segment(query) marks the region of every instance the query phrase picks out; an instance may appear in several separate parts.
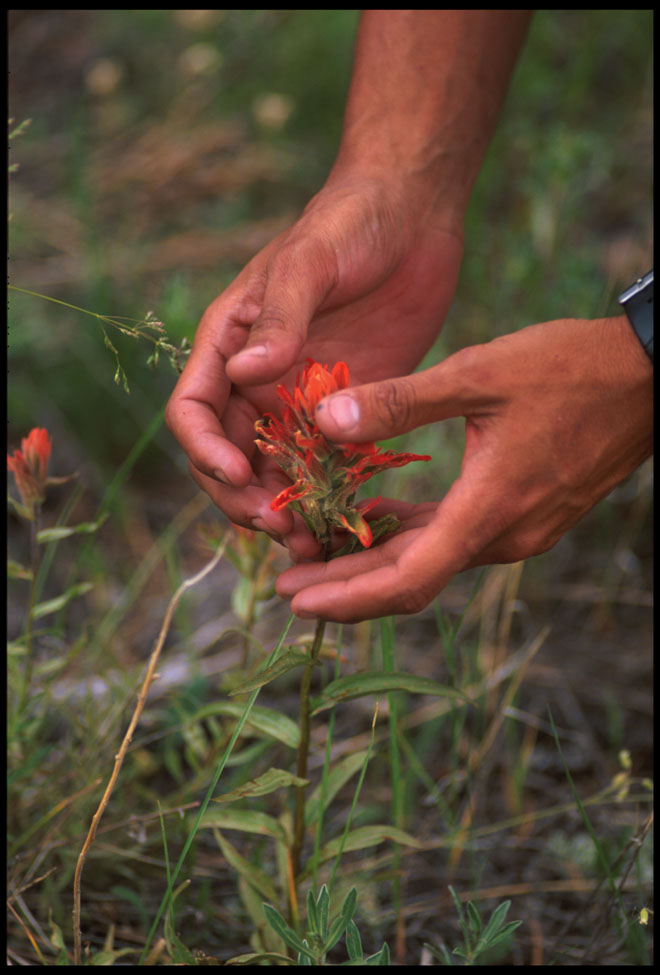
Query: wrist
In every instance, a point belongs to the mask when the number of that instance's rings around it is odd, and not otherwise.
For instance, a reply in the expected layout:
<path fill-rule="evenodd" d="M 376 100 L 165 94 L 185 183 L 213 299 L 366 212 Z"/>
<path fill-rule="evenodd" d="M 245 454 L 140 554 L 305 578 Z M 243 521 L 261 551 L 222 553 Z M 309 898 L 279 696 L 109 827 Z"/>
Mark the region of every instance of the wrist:
<path fill-rule="evenodd" d="M 653 305 L 653 269 L 645 275 L 639 278 L 619 296 L 619 303 L 623 307 L 630 326 L 651 362 L 653 362 L 653 346 L 654 328 Z"/>
<path fill-rule="evenodd" d="M 604 320 L 610 343 L 609 353 L 615 363 L 619 363 L 621 370 L 629 376 L 632 382 L 638 382 L 640 386 L 648 389 L 649 397 L 652 398 L 653 375 L 653 365 L 643 346 L 634 331 L 626 314 L 622 314 L 612 318 Z"/>
<path fill-rule="evenodd" d="M 401 208 L 408 212 L 418 227 L 427 226 L 451 233 L 463 240 L 465 217 L 471 186 L 459 188 L 454 180 L 408 155 L 394 163 L 390 161 L 393 153 L 377 152 L 372 160 L 357 144 L 347 147 L 343 144 L 330 176 L 331 180 L 367 180 L 381 187 L 390 197 L 399 201 Z M 389 159 L 386 165 L 381 164 L 381 158 Z M 377 145 L 373 141 L 370 150 Z"/>
<path fill-rule="evenodd" d="M 435 224 L 460 234 L 471 191 L 493 132 L 530 16 L 529 11 L 367 11 L 362 14 L 336 172 L 360 172 L 385 181 L 397 180 L 401 192 L 419 214 Z"/>

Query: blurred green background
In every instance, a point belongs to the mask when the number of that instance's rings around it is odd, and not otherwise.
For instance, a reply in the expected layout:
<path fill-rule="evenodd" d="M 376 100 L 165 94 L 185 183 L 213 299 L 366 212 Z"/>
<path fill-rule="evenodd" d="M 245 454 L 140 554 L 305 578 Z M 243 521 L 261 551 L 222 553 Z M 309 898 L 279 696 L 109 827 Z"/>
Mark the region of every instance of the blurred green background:
<path fill-rule="evenodd" d="M 322 183 L 337 149 L 358 13 L 354 11 L 56 11 L 10 11 L 9 113 L 15 125 L 29 118 L 32 124 L 11 147 L 9 246 L 9 283 L 101 313 L 139 319 L 152 309 L 175 341 L 192 336 L 203 309 L 259 248 L 289 224 Z M 538 12 L 469 210 L 464 266 L 456 300 L 432 360 L 465 345 L 541 320 L 612 312 L 617 289 L 651 266 L 652 11 L 603 10 Z M 99 484 L 107 480 L 166 399 L 175 378 L 166 363 L 153 373 L 144 368 L 150 347 L 113 336 L 129 380 L 131 397 L 113 383 L 114 361 L 94 320 L 57 305 L 9 292 L 9 438 L 12 443 L 33 424 L 48 425 L 73 466 L 83 466 Z M 163 429 L 135 475 L 144 482 L 185 468 L 183 456 Z"/>

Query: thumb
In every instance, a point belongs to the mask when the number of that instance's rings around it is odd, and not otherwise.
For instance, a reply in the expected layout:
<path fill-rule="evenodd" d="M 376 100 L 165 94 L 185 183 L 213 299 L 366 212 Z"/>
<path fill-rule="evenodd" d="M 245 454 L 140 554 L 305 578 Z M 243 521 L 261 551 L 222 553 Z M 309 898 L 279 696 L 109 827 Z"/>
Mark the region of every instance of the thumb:
<path fill-rule="evenodd" d="M 265 268 L 266 281 L 259 313 L 250 327 L 245 347 L 227 361 L 227 374 L 232 382 L 254 384 L 279 379 L 296 361 L 307 336 L 309 324 L 335 283 L 335 274 L 325 248 L 313 238 L 308 237 L 294 241 L 286 241 L 274 252 Z"/>
<path fill-rule="evenodd" d="M 341 391 L 323 399 L 317 407 L 315 418 L 322 433 L 332 440 L 359 442 L 387 439 L 407 432 L 421 425 L 452 417 L 467 415 L 475 401 L 468 391 L 469 385 L 458 362 L 460 352 L 439 365 L 413 375 L 371 383 Z"/>

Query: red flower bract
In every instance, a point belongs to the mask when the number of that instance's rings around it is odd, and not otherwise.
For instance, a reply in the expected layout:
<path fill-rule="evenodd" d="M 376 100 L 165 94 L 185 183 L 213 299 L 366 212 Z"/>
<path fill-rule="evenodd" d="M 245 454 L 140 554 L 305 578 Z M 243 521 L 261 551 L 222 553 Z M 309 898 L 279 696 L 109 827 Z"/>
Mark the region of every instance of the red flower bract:
<path fill-rule="evenodd" d="M 7 455 L 7 469 L 13 472 L 17 487 L 27 511 L 31 516 L 35 503 L 39 503 L 44 500 L 52 441 L 46 429 L 40 428 L 34 428 L 27 437 L 22 439 L 21 450 L 15 450 L 13 456 Z"/>
<path fill-rule="evenodd" d="M 326 396 L 349 386 L 349 371 L 345 363 L 339 362 L 331 369 L 309 358 L 291 393 L 282 384 L 276 388 L 284 406 L 280 420 L 269 413 L 255 423 L 257 447 L 265 454 L 273 457 L 293 483 L 277 495 L 270 506 L 275 511 L 292 504 L 299 510 L 308 526 L 321 543 L 329 541 L 331 526 L 349 530 L 365 548 L 372 544 L 372 530 L 362 515 L 380 499 L 355 505 L 354 498 L 358 486 L 386 468 L 403 466 L 414 460 L 430 460 L 429 456 L 380 450 L 375 443 L 356 443 L 336 444 L 328 441 L 319 429 L 314 418 L 316 406 Z"/>

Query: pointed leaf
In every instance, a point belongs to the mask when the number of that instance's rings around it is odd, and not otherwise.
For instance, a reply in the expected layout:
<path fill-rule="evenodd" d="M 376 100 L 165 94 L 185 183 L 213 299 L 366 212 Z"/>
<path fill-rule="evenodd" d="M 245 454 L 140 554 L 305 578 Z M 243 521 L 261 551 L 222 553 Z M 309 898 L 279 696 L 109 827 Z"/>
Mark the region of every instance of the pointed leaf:
<path fill-rule="evenodd" d="M 446 965 L 451 966 L 454 964 L 453 960 L 447 948 L 442 944 L 439 949 L 427 942 L 423 942 L 423 947 L 427 949 L 435 959 Z"/>
<path fill-rule="evenodd" d="M 317 902 L 317 909 L 319 921 L 319 933 L 324 943 L 328 936 L 329 904 L 330 900 L 327 886 L 323 883 Z"/>
<path fill-rule="evenodd" d="M 261 896 L 271 900 L 278 900 L 274 885 L 266 873 L 262 869 L 246 860 L 224 836 L 218 829 L 216 836 L 224 857 L 228 862 Z"/>
<path fill-rule="evenodd" d="M 421 848 L 422 844 L 414 837 L 398 828 L 387 824 L 361 827 L 351 831 L 347 835 L 343 848 L 344 852 L 358 850 L 379 844 L 388 840 L 401 844 Z M 336 857 L 342 842 L 342 837 L 337 837 L 323 846 L 320 853 L 321 862 Z"/>
<path fill-rule="evenodd" d="M 72 599 L 84 594 L 93 588 L 93 583 L 85 582 L 74 585 L 64 593 L 57 597 L 37 604 L 32 611 L 32 616 L 34 620 L 58 611 L 68 604 Z"/>
<path fill-rule="evenodd" d="M 223 963 L 226 965 L 232 965 L 241 966 L 248 965 L 252 966 L 258 964 L 263 961 L 294 965 L 297 962 L 285 955 L 274 952 L 252 952 L 243 954 L 228 959 Z"/>
<path fill-rule="evenodd" d="M 55 541 L 69 537 L 75 534 L 90 534 L 96 532 L 110 514 L 106 514 L 96 522 L 87 522 L 72 526 L 57 526 L 40 530 L 37 535 L 37 542 L 44 543 Z"/>
<path fill-rule="evenodd" d="M 504 925 L 498 932 L 488 939 L 487 945 L 483 946 L 486 947 L 491 948 L 500 943 L 510 936 L 516 928 L 517 929 L 522 923 L 522 921 L 513 921 Z"/>
<path fill-rule="evenodd" d="M 477 908 L 471 901 L 468 901 L 466 908 L 468 916 L 468 921 L 471 931 L 478 936 L 482 928 L 482 924 L 481 917 Z"/>
<path fill-rule="evenodd" d="M 377 965 L 390 966 L 390 955 L 389 948 L 385 942 L 379 952 L 368 957 L 365 960 L 367 965 Z"/>
<path fill-rule="evenodd" d="M 350 960 L 354 961 L 361 960 L 363 956 L 363 950 L 359 931 L 354 921 L 351 919 L 347 925 L 346 934 L 346 945 Z"/>
<path fill-rule="evenodd" d="M 300 966 L 306 965 L 307 966 L 312 966 L 312 961 L 310 956 L 306 954 L 299 952 L 297 961 Z M 308 947 L 308 943 L 306 939 L 303 939 L 303 945 Z"/>
<path fill-rule="evenodd" d="M 273 929 L 282 939 L 287 944 L 295 950 L 313 959 L 313 956 L 308 947 L 288 925 L 278 911 L 269 904 L 263 903 L 263 910 L 270 925 Z"/>
<path fill-rule="evenodd" d="M 340 914 L 332 921 L 327 939 L 324 944 L 324 951 L 326 952 L 336 945 L 344 933 L 348 923 L 348 919 Z"/>
<path fill-rule="evenodd" d="M 455 905 L 457 911 L 462 932 L 466 942 L 470 943 L 469 933 L 465 918 L 463 907 L 459 898 L 453 886 L 449 885 L 449 890 Z"/>
<path fill-rule="evenodd" d="M 241 683 L 231 691 L 231 695 L 249 692 L 270 682 L 285 673 L 295 668 L 309 663 L 309 655 L 299 648 L 293 647 L 283 653 L 272 666 L 267 668 L 251 678 Z"/>
<path fill-rule="evenodd" d="M 357 890 L 354 886 L 348 893 L 345 898 L 340 911 L 341 916 L 349 920 L 351 920 L 355 911 L 357 900 Z"/>
<path fill-rule="evenodd" d="M 500 904 L 493 912 L 482 934 L 482 940 L 485 942 L 490 940 L 490 937 L 496 934 L 504 922 L 511 905 L 511 901 L 507 900 Z"/>
<path fill-rule="evenodd" d="M 469 704 L 469 698 L 462 692 L 427 678 L 404 672 L 383 673 L 379 672 L 366 672 L 344 676 L 328 684 L 321 696 L 314 701 L 311 714 L 315 714 L 340 702 L 363 696 L 401 690 L 420 694 L 455 698 Z"/>
<path fill-rule="evenodd" d="M 31 569 L 23 566 L 19 563 L 11 559 L 8 559 L 7 564 L 7 574 L 9 578 L 13 578 L 27 580 L 31 580 L 33 575 Z"/>
<path fill-rule="evenodd" d="M 232 802 L 243 798 L 266 795 L 283 787 L 295 786 L 300 787 L 309 785 L 309 780 L 300 778 L 287 771 L 275 768 L 271 768 L 260 776 L 229 792 L 213 798 L 212 802 Z"/>
<path fill-rule="evenodd" d="M 283 827 L 276 819 L 263 812 L 242 809 L 222 808 L 215 808 L 206 810 L 199 824 L 199 828 L 217 827 L 223 829 L 230 829 L 270 836 L 279 841 L 286 842 L 286 835 Z"/>
<path fill-rule="evenodd" d="M 326 808 L 344 785 L 363 765 L 368 753 L 366 749 L 350 754 L 332 769 L 327 777 L 324 795 L 324 803 Z M 314 823 L 318 818 L 321 793 L 321 785 L 319 784 L 310 795 L 305 804 L 305 821 L 308 826 Z"/>
<path fill-rule="evenodd" d="M 316 902 L 312 888 L 308 890 L 306 901 L 307 915 L 307 925 L 311 932 L 321 935 L 318 924 L 318 913 L 316 909 Z"/>
<path fill-rule="evenodd" d="M 255 731 L 275 739 L 292 748 L 298 748 L 300 734 L 298 726 L 291 718 L 270 708 L 254 706 L 248 716 L 246 723 Z M 240 702 L 225 701 L 211 703 L 199 709 L 191 718 L 191 723 L 212 715 L 223 714 L 239 719 L 245 710 L 245 704 Z"/>
<path fill-rule="evenodd" d="M 194 966 L 198 964 L 197 960 L 193 954 L 183 943 L 178 937 L 175 931 L 173 918 L 174 916 L 174 903 L 176 898 L 181 891 L 189 885 L 190 881 L 186 880 L 173 892 L 170 902 L 170 907 L 165 916 L 164 925 L 164 935 L 170 955 L 174 964 L 190 965 Z"/>

